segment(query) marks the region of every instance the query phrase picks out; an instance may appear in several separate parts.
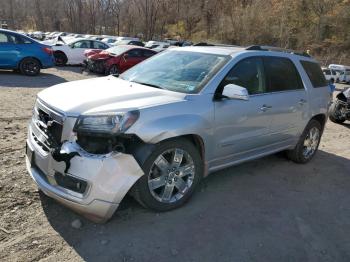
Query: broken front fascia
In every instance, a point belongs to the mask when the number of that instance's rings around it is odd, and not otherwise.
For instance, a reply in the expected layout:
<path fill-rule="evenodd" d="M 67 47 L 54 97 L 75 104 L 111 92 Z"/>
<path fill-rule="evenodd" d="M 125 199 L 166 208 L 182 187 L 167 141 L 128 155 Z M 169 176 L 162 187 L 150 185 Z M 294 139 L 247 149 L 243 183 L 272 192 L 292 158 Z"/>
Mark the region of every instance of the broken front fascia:
<path fill-rule="evenodd" d="M 102 155 L 91 154 L 82 149 L 75 141 L 71 141 L 63 142 L 59 150 L 59 155 L 73 155 L 69 162 L 70 165 L 68 169 L 64 161 L 56 161 L 51 153 L 44 155 L 38 152 L 39 148 L 30 133 L 28 144 L 35 153 L 35 165 L 31 166 L 28 158 L 27 165 L 30 174 L 44 193 L 57 200 L 63 204 L 97 222 L 103 222 L 107 220 L 111 217 L 126 194 L 137 180 L 144 174 L 142 170 L 132 155 L 116 152 L 112 152 Z M 76 178 L 84 181 L 88 184 L 85 192 L 81 194 L 57 185 L 54 177 L 56 172 Z M 43 179 L 43 172 L 46 178 Z"/>

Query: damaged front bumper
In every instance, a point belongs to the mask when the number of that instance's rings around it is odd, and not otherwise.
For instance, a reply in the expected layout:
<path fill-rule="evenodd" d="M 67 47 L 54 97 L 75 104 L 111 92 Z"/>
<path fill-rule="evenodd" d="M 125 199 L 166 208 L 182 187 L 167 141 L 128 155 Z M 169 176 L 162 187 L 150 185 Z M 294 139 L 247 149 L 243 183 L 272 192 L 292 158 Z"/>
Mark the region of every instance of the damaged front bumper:
<path fill-rule="evenodd" d="M 28 134 L 26 163 L 28 171 L 40 189 L 46 194 L 79 213 L 96 222 L 106 222 L 113 214 L 126 194 L 133 185 L 144 173 L 132 155 L 117 152 L 113 152 L 103 155 L 98 155 L 90 154 L 85 151 L 75 142 L 64 142 L 61 147 L 61 152 L 72 153 L 75 155 L 69 160 L 69 167 L 67 171 L 66 162 L 55 160 L 52 154 L 46 151 L 41 148 L 37 138 L 34 134 L 32 128 L 36 128 L 30 125 Z"/>

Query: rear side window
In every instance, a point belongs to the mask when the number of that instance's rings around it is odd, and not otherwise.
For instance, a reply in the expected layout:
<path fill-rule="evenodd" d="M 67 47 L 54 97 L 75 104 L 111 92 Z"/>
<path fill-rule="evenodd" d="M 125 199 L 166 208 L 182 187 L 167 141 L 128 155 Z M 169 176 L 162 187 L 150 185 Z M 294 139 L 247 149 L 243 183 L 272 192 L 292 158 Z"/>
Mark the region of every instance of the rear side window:
<path fill-rule="evenodd" d="M 324 74 L 323 74 L 320 66 L 318 63 L 306 61 L 300 61 L 311 82 L 314 88 L 322 87 L 327 86 L 327 83 Z"/>
<path fill-rule="evenodd" d="M 293 90 L 302 89 L 304 88 L 299 74 L 295 66 L 291 60 L 287 58 L 275 57 L 264 57 L 265 72 L 267 77 L 267 92 L 275 92 Z"/>

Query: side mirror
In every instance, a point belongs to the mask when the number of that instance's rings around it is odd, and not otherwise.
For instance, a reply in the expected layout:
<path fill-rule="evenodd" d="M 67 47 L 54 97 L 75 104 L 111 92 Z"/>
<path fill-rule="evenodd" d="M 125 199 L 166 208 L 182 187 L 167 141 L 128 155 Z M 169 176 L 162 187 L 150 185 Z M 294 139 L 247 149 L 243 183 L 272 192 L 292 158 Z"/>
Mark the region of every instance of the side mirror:
<path fill-rule="evenodd" d="M 224 86 L 222 94 L 223 97 L 226 97 L 230 99 L 247 100 L 249 100 L 249 95 L 247 89 L 243 87 L 237 85 L 231 84 L 227 84 L 229 85 Z"/>
<path fill-rule="evenodd" d="M 126 61 L 128 58 L 128 54 L 124 54 L 123 57 L 124 60 Z"/>

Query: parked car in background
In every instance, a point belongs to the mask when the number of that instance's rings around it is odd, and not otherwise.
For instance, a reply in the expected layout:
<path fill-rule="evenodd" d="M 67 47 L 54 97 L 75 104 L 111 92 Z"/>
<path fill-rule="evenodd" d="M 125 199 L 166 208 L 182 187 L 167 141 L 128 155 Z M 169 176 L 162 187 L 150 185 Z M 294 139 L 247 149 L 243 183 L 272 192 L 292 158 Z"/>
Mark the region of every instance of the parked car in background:
<path fill-rule="evenodd" d="M 103 38 L 101 41 L 108 44 L 112 45 L 117 42 L 117 37 L 106 37 L 108 38 Z"/>
<path fill-rule="evenodd" d="M 139 46 L 143 47 L 144 45 L 144 43 L 140 41 L 136 40 L 119 40 L 121 41 L 117 41 L 111 45 L 130 45 Z"/>
<path fill-rule="evenodd" d="M 87 57 L 86 64 L 87 69 L 91 71 L 96 73 L 109 74 L 118 74 L 122 73 L 128 69 L 148 58 L 156 54 L 155 51 L 140 47 L 136 46 L 126 45 L 122 46 L 116 46 L 100 52 L 91 55 Z"/>
<path fill-rule="evenodd" d="M 157 52 L 161 52 L 165 50 L 170 47 L 170 44 L 168 42 L 152 41 L 148 41 L 145 45 L 145 47 L 153 50 Z"/>
<path fill-rule="evenodd" d="M 203 177 L 218 170 L 250 160 L 285 151 L 288 158 L 297 163 L 303 164 L 309 162 L 316 154 L 328 116 L 329 89 L 318 62 L 308 56 L 268 49 L 259 46 L 247 47 L 184 47 L 168 50 L 139 64 L 117 77 L 112 76 L 65 83 L 44 90 L 39 93 L 28 130 L 26 162 L 28 172 L 42 191 L 49 196 L 96 221 L 103 222 L 109 219 L 128 192 L 143 206 L 159 212 L 178 208 L 188 201 Z M 49 123 L 51 128 L 41 128 Z"/>
<path fill-rule="evenodd" d="M 335 70 L 327 68 L 322 68 L 322 71 L 327 81 L 329 81 L 333 80 L 335 82 L 339 82 L 339 76 Z"/>
<path fill-rule="evenodd" d="M 350 83 L 350 66 L 335 64 L 331 64 L 327 67 L 337 72 L 338 76 L 338 82 L 341 82 Z"/>
<path fill-rule="evenodd" d="M 124 36 L 119 36 L 118 38 L 117 36 L 117 41 L 128 40 L 140 41 L 140 39 L 135 37 L 124 37 L 126 36 L 122 37 Z"/>
<path fill-rule="evenodd" d="M 69 41 L 65 42 L 65 41 L 61 39 L 55 43 L 52 47 L 54 51 L 54 55 L 56 64 L 60 66 L 68 64 L 83 64 L 85 59 L 84 52 L 89 49 L 103 50 L 107 49 L 111 46 L 107 44 L 100 41 L 87 39 L 73 39 Z"/>
<path fill-rule="evenodd" d="M 23 74 L 31 76 L 39 75 L 41 68 L 48 68 L 54 65 L 53 51 L 51 47 L 47 45 L 42 44 L 37 41 L 26 36 L 12 31 L 0 29 L 0 69 L 8 69 L 19 70 Z"/>

